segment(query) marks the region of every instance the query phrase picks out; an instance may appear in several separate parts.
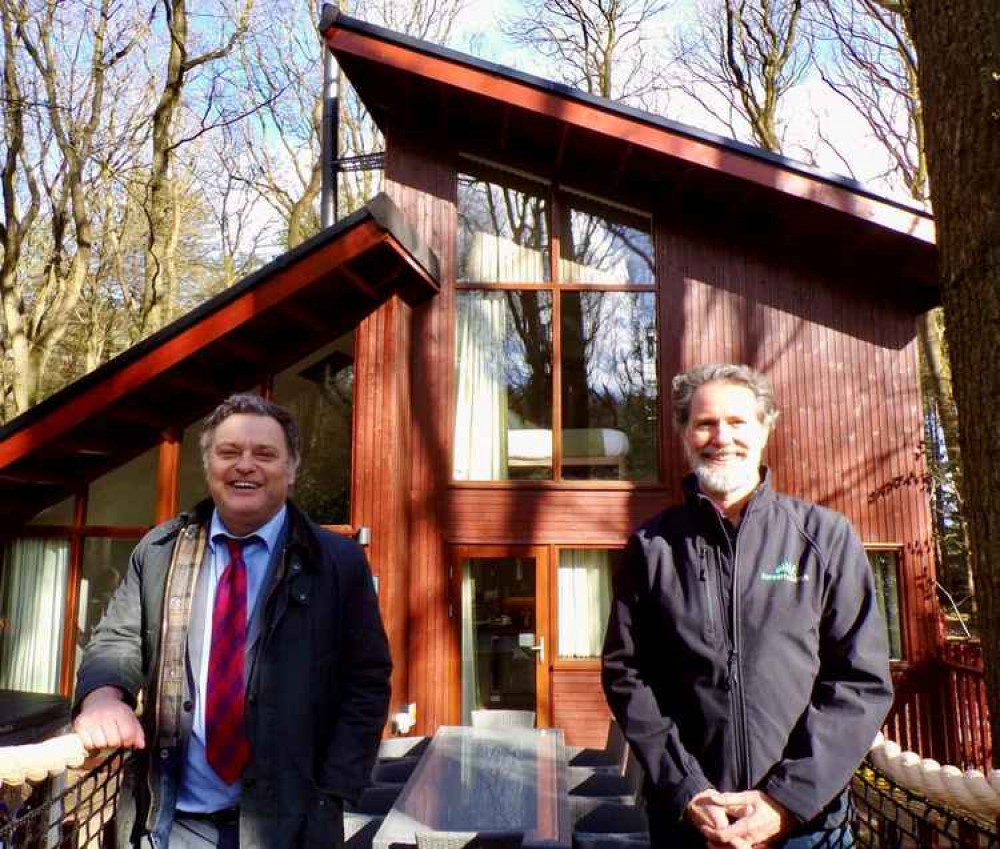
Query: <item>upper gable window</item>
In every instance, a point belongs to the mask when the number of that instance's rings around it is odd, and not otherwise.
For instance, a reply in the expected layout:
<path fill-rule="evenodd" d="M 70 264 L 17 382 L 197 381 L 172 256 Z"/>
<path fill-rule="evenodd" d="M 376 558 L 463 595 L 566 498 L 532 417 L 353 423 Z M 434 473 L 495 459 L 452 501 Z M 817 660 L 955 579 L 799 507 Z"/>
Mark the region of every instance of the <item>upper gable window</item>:
<path fill-rule="evenodd" d="M 460 175 L 458 190 L 458 292 L 456 312 L 456 389 L 453 479 L 488 481 L 537 479 L 639 481 L 656 481 L 658 465 L 657 315 L 652 235 L 649 218 L 568 190 L 562 190 L 515 175 L 490 171 L 477 175 Z"/>
<path fill-rule="evenodd" d="M 653 271 L 653 251 L 649 222 L 616 209 L 601 209 L 594 204 L 587 204 L 586 200 L 567 192 L 566 198 L 571 205 L 563 219 L 563 229 L 560 235 L 560 251 L 559 274 L 561 284 L 653 285 L 655 281 Z"/>
<path fill-rule="evenodd" d="M 548 281 L 550 277 L 547 199 L 537 193 L 537 187 L 505 185 L 461 175 L 459 179 L 459 223 L 458 278 L 460 282 L 487 283 L 510 283 Z"/>

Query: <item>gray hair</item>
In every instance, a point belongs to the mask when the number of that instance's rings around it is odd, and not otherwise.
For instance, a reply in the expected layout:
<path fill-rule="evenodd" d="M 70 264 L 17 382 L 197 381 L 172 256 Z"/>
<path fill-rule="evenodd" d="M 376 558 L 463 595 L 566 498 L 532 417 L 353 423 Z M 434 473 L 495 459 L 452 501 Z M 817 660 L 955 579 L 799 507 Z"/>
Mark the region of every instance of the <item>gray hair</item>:
<path fill-rule="evenodd" d="M 768 379 L 760 372 L 747 365 L 739 364 L 718 363 L 701 365 L 675 376 L 672 381 L 672 408 L 674 427 L 682 431 L 688 424 L 693 396 L 698 388 L 708 383 L 719 382 L 744 386 L 752 392 L 757 402 L 758 416 L 760 423 L 770 430 L 775 423 L 779 415 L 775 402 L 773 389 Z"/>
<path fill-rule="evenodd" d="M 291 465 L 293 470 L 297 469 L 300 460 L 301 440 L 299 427 L 291 413 L 284 407 L 253 393 L 238 393 L 230 396 L 215 408 L 203 423 L 200 438 L 200 445 L 203 462 L 207 466 L 208 453 L 216 430 L 224 420 L 235 414 L 244 414 L 268 417 L 276 421 L 282 427 Z"/>

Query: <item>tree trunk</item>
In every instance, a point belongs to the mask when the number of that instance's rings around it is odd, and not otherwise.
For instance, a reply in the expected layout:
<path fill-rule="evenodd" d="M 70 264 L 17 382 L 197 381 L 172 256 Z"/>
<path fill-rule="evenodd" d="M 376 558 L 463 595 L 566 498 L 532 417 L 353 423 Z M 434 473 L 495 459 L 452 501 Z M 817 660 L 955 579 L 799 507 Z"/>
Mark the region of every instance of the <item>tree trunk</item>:
<path fill-rule="evenodd" d="M 910 5 L 910 24 L 919 59 L 919 79 L 924 107 L 931 194 L 937 222 L 942 295 L 947 320 L 946 331 L 960 425 L 960 444 L 964 465 L 964 497 L 978 597 L 987 689 L 994 741 L 1000 741 L 1000 420 L 995 413 L 1000 387 L 997 353 L 1000 349 L 1000 167 L 1000 18 L 993 3 L 982 0 L 952 0 L 948 3 L 914 0 Z M 1000 746 L 994 745 L 994 761 L 1000 756 Z"/>
<path fill-rule="evenodd" d="M 188 26 L 185 0 L 171 0 L 168 21 L 171 39 L 165 79 L 159 100 L 153 116 L 151 165 L 147 189 L 148 193 L 147 217 L 149 230 L 145 258 L 143 295 L 138 325 L 140 335 L 145 335 L 166 323 L 170 318 L 177 292 L 173 234 L 176 228 L 171 170 L 173 131 L 185 81 Z"/>

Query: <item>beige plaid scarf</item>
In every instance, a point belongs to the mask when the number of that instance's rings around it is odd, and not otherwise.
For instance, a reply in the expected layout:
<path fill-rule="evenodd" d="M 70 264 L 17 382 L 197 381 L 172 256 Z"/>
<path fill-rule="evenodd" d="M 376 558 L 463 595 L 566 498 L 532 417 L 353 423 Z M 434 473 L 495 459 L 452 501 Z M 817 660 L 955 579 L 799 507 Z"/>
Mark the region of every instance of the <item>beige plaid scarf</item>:
<path fill-rule="evenodd" d="M 185 695 L 186 657 L 188 631 L 195 588 L 208 540 L 208 522 L 186 525 L 178 535 L 166 581 L 157 681 L 155 743 L 157 747 L 175 747 L 181 742 L 181 720 Z"/>

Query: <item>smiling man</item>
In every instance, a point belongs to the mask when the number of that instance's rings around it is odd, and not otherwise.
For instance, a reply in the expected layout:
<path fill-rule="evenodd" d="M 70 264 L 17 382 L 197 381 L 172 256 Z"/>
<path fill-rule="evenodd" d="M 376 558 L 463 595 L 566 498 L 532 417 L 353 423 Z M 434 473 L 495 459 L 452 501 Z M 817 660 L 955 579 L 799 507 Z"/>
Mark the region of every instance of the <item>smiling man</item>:
<path fill-rule="evenodd" d="M 200 443 L 210 499 L 152 531 L 137 545 L 124 578 L 84 654 L 77 681 L 75 729 L 89 749 L 136 748 L 135 815 L 130 841 L 138 845 L 203 848 L 212 844 L 227 849 L 341 846 L 343 800 L 354 800 L 368 781 L 388 707 L 391 660 L 365 555 L 354 543 L 317 527 L 288 500 L 299 463 L 299 429 L 287 410 L 252 394 L 232 395 L 206 419 Z M 141 720 L 134 713 L 141 696 L 144 709 Z"/>
<path fill-rule="evenodd" d="M 861 544 L 843 515 L 775 492 L 761 458 L 778 413 L 767 378 L 745 365 L 704 365 L 673 378 L 673 414 L 692 473 L 684 482 L 685 502 L 653 517 L 630 538 L 616 584 L 603 657 L 603 681 L 608 703 L 646 772 L 646 793 L 653 846 L 687 848 L 710 846 L 846 849 L 854 844 L 848 821 L 847 785 L 882 723 L 891 701 L 886 632 L 877 607 L 870 567 Z"/>

